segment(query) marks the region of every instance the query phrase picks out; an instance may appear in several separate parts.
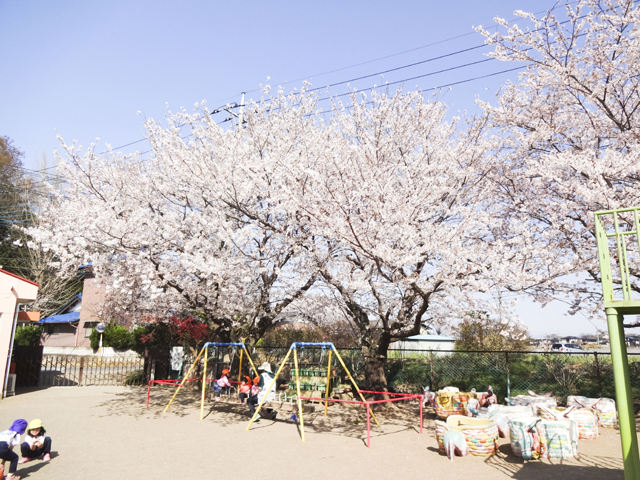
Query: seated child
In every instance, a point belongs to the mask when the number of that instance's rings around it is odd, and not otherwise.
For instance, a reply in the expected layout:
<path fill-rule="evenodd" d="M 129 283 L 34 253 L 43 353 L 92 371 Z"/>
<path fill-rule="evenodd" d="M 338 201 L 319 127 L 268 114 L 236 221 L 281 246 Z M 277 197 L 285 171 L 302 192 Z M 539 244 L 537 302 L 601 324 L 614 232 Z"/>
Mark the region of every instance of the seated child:
<path fill-rule="evenodd" d="M 241 403 L 245 403 L 245 400 L 250 396 L 251 390 L 252 381 L 250 377 L 246 376 L 241 380 L 241 383 L 239 391 L 239 398 L 241 402 Z"/>
<path fill-rule="evenodd" d="M 479 415 L 480 402 L 477 397 L 477 394 L 473 388 L 469 396 L 471 397 L 468 401 L 466 409 L 467 409 L 467 417 L 475 417 Z"/>
<path fill-rule="evenodd" d="M 46 431 L 40 419 L 34 419 L 29 424 L 25 438 L 25 440 L 21 445 L 21 449 L 22 457 L 18 463 L 22 464 L 37 458 L 43 456 L 42 461 L 50 461 L 51 443 L 51 438 L 45 435 Z"/>
<path fill-rule="evenodd" d="M 214 382 L 213 387 L 214 391 L 216 392 L 216 396 L 215 401 L 220 401 L 220 393 L 223 387 L 231 387 L 231 384 L 228 378 L 230 371 L 229 369 L 224 369 L 222 372 L 222 376 L 216 381 Z"/>
<path fill-rule="evenodd" d="M 260 377 L 255 377 L 252 382 L 253 384 L 250 391 L 250 394 L 246 403 L 252 416 L 255 411 L 255 408 L 258 403 L 258 395 L 261 390 L 259 385 Z M 259 421 L 257 418 L 255 421 Z"/>
<path fill-rule="evenodd" d="M 271 371 L 270 365 L 268 362 L 264 362 L 258 369 L 260 376 L 253 380 L 258 383 L 257 395 L 250 397 L 247 402 L 248 408 L 253 417 L 256 410 L 256 407 L 265 401 L 273 401 L 275 398 L 275 393 L 276 385 L 274 379 L 274 375 Z M 277 413 L 275 410 L 263 407 L 259 413 L 260 417 L 266 417 L 275 420 Z"/>
<path fill-rule="evenodd" d="M 261 389 L 259 385 L 260 379 L 260 377 L 255 377 L 252 382 L 253 384 L 251 388 L 251 397 L 256 396 L 257 396 Z"/>
<path fill-rule="evenodd" d="M 23 419 L 19 419 L 14 421 L 9 429 L 0 433 L 0 457 L 3 466 L 5 461 L 10 461 L 9 474 L 4 478 L 7 480 L 20 480 L 19 476 L 15 475 L 17 468 L 19 456 L 12 451 L 15 446 L 20 445 L 20 437 L 25 431 L 27 427 L 27 422 Z"/>
<path fill-rule="evenodd" d="M 497 404 L 497 397 L 493 390 L 492 386 L 487 387 L 487 395 L 483 400 L 481 404 L 482 407 L 488 407 L 488 406 L 493 404 Z"/>

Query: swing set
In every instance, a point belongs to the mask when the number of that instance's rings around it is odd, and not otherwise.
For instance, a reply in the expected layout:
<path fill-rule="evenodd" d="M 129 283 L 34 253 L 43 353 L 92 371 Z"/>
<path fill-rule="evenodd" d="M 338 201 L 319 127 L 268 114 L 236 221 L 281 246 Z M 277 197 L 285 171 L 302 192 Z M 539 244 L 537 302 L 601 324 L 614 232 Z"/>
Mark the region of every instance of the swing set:
<path fill-rule="evenodd" d="M 190 379 L 189 377 L 204 352 L 204 364 L 202 380 L 202 389 L 201 400 L 200 419 L 202 420 L 204 416 L 204 404 L 207 381 L 211 382 L 215 379 L 206 379 L 209 349 L 212 348 L 214 352 L 216 348 L 233 346 L 232 354 L 230 360 L 230 368 L 232 364 L 235 354 L 237 348 L 240 348 L 240 356 L 238 374 L 238 379 L 237 383 L 240 384 L 242 371 L 243 354 L 246 352 L 247 358 L 254 372 L 258 375 L 258 372 L 248 351 L 243 343 L 230 343 L 206 342 L 194 361 L 191 367 L 183 379 L 164 411 L 166 413 L 183 386 L 187 381 L 200 381 L 200 379 Z M 176 381 L 157 381 L 166 383 L 171 382 L 178 382 Z"/>
<path fill-rule="evenodd" d="M 420 406 L 420 434 L 423 429 L 423 417 L 422 396 L 418 394 L 413 394 L 382 392 L 363 390 L 359 388 L 333 343 L 329 342 L 294 342 L 279 367 L 266 392 L 271 392 L 279 375 L 293 351 L 293 357 L 296 381 L 297 403 L 300 423 L 301 441 L 305 441 L 302 400 L 324 402 L 324 416 L 326 416 L 329 401 L 339 403 L 345 403 L 365 405 L 367 417 L 367 447 L 370 447 L 370 418 L 372 417 L 378 426 L 380 425 L 377 418 L 371 410 L 372 405 L 406 400 L 417 399 Z M 300 371 L 298 361 L 298 349 L 301 349 L 301 359 L 305 346 L 318 347 L 322 348 L 320 364 L 321 363 L 326 349 L 329 349 L 327 368 L 327 382 L 325 390 L 325 398 L 306 397 L 301 395 L 300 380 Z M 331 367 L 332 353 L 335 353 L 336 357 L 343 368 L 362 401 L 333 399 L 329 400 L 331 380 Z M 266 394 L 256 409 L 246 429 L 248 432 L 268 398 Z M 387 395 L 394 398 L 367 401 L 362 393 Z"/>

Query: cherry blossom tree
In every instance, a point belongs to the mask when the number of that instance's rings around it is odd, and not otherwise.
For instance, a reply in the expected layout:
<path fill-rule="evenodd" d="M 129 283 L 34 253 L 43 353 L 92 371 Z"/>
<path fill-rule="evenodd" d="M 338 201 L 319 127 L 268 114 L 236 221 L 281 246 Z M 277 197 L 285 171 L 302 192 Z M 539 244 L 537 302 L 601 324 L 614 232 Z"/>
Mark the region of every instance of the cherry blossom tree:
<path fill-rule="evenodd" d="M 59 159 L 60 171 L 68 177 L 69 187 L 46 211 L 47 225 L 32 234 L 70 264 L 91 260 L 109 281 L 111 289 L 129 296 L 140 290 L 135 303 L 156 302 L 176 310 L 185 308 L 200 315 L 225 339 L 247 334 L 258 339 L 286 309 L 304 309 L 305 294 L 317 283 L 354 325 L 364 357 L 367 387 L 386 389 L 384 370 L 389 343 L 419 333 L 423 323 L 445 323 L 483 306 L 477 294 L 507 283 L 517 289 L 531 281 L 524 266 L 529 256 L 527 231 L 506 233 L 489 180 L 494 159 L 487 156 L 485 118 L 446 121 L 446 106 L 436 99 L 426 99 L 418 92 L 374 93 L 369 99 L 353 93 L 349 106 L 335 103 L 325 123 L 315 95 L 303 91 L 286 95 L 281 91 L 249 107 L 243 128 L 224 129 L 213 122 L 206 111 L 169 113 L 165 126 L 150 120 L 146 126 L 153 154 L 147 159 L 110 152 L 105 156 L 96 155 L 91 147 L 84 156 L 75 145 L 67 146 L 67 159 Z M 312 314 L 316 307 L 312 301 L 305 309 Z"/>
<path fill-rule="evenodd" d="M 188 312 L 197 314 L 221 340 L 257 339 L 289 304 L 312 286 L 315 280 L 313 271 L 306 270 L 300 249 L 285 217 L 273 218 L 265 229 L 261 223 L 261 215 L 271 215 L 261 206 L 268 199 L 243 182 L 233 180 L 233 168 L 222 169 L 242 157 L 227 158 L 227 154 L 243 143 L 243 132 L 226 131 L 211 122 L 208 115 L 180 112 L 168 118 L 169 127 L 163 128 L 151 120 L 146 124 L 154 155 L 148 159 L 111 152 L 104 156 L 96 155 L 93 145 L 83 156 L 76 145 L 64 145 L 67 155 L 60 159 L 60 174 L 68 178 L 68 187 L 42 210 L 42 226 L 29 231 L 44 247 L 55 251 L 63 263 L 73 270 L 77 264 L 91 262 L 113 298 L 123 300 L 120 306 L 144 310 L 162 308 L 161 317 L 168 312 Z M 182 139 L 178 123 L 191 126 L 195 140 Z"/>
<path fill-rule="evenodd" d="M 573 309 L 586 308 L 600 310 L 601 296 L 599 267 L 597 257 L 593 211 L 640 205 L 639 173 L 640 77 L 639 9 L 632 0 L 580 0 L 574 5 L 567 3 L 560 18 L 551 11 L 540 18 L 528 13 L 515 11 L 531 28 L 495 19 L 505 30 L 494 33 L 478 29 L 495 48 L 491 56 L 505 62 L 524 62 L 525 68 L 515 83 L 507 83 L 500 92 L 495 103 L 479 102 L 489 115 L 496 133 L 493 147 L 498 159 L 492 176 L 504 215 L 514 227 L 526 225 L 538 247 L 532 249 L 528 267 L 547 279 L 529 289 L 540 301 L 546 302 L 568 293 L 574 295 Z M 567 280 L 567 274 L 585 274 L 590 282 Z M 634 270 L 633 290 L 640 291 L 638 271 Z"/>
<path fill-rule="evenodd" d="M 314 234 L 314 254 L 319 274 L 326 285 L 332 289 L 357 329 L 365 363 L 367 387 L 386 389 L 384 367 L 390 342 L 420 333 L 421 325 L 432 321 L 445 322 L 462 317 L 480 301 L 477 294 L 508 282 L 514 288 L 520 288 L 529 275 L 522 267 L 526 257 L 526 234 L 516 240 L 503 237 L 501 218 L 495 218 L 493 191 L 487 181 L 493 162 L 486 159 L 484 118 L 446 121 L 446 106 L 435 99 L 426 99 L 418 92 L 396 94 L 374 93 L 370 99 L 354 95 L 349 106 L 335 104 L 328 128 L 323 131 L 322 147 L 313 155 L 300 156 L 295 162 L 279 163 L 278 169 L 286 172 L 277 188 L 281 195 L 279 207 L 299 212 L 306 228 Z"/>

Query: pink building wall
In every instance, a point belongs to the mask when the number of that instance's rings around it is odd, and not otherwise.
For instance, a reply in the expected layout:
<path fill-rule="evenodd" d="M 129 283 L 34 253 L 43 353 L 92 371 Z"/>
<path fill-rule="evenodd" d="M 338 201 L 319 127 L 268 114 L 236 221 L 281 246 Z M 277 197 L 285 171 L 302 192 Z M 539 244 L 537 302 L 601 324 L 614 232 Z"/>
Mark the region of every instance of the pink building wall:
<path fill-rule="evenodd" d="M 17 318 L 16 312 L 17 304 L 22 303 L 27 303 L 35 300 L 38 290 L 38 284 L 0 269 L 0 383 L 0 398 L 4 398 L 4 387 L 11 348 L 11 341 Z"/>

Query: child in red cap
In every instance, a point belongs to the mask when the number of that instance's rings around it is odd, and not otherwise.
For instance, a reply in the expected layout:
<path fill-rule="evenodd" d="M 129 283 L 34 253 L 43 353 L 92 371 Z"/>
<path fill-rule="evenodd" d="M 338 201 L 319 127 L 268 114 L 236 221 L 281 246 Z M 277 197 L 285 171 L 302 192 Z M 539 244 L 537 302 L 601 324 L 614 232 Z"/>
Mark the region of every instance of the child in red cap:
<path fill-rule="evenodd" d="M 220 378 L 214 382 L 213 387 L 214 391 L 216 392 L 216 396 L 215 401 L 220 401 L 220 393 L 223 387 L 231 387 L 231 384 L 228 378 L 230 371 L 229 369 L 224 369 Z"/>

